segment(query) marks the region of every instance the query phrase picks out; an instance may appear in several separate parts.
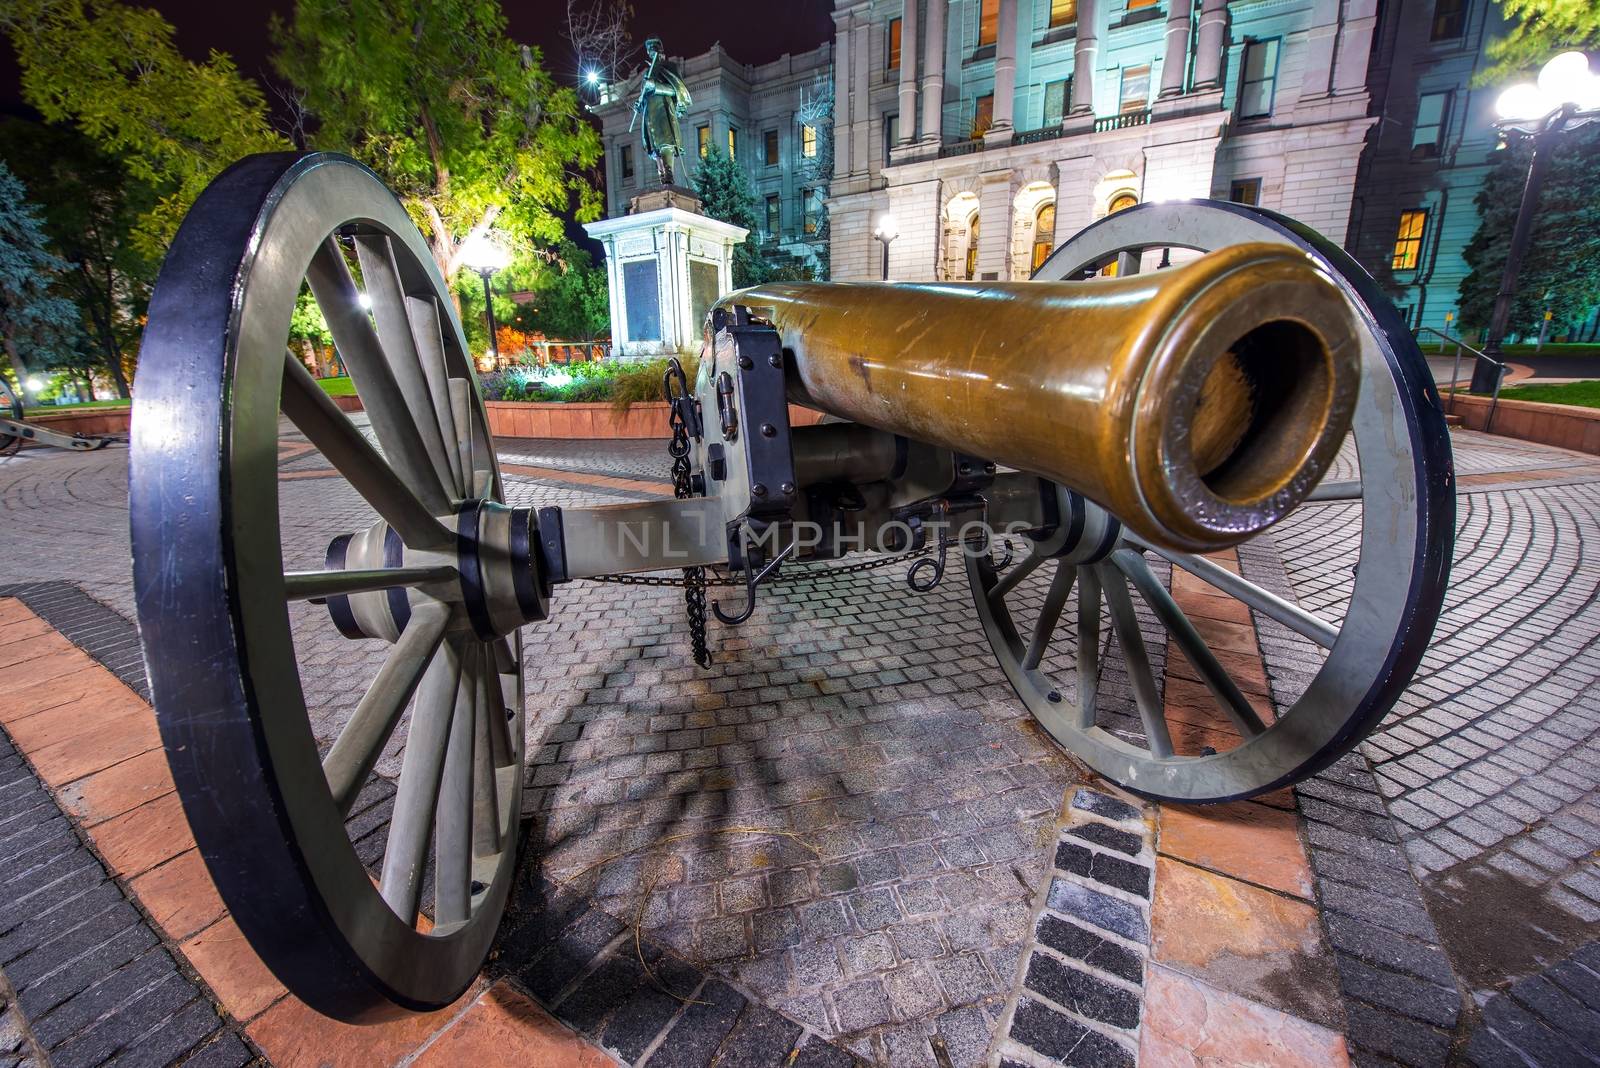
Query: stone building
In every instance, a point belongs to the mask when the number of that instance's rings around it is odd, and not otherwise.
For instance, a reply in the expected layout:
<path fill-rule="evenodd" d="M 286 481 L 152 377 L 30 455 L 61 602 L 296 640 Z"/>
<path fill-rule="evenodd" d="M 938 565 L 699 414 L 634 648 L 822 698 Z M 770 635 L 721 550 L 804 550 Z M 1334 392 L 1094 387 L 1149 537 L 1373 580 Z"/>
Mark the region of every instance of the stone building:
<path fill-rule="evenodd" d="M 827 107 L 833 44 L 825 43 L 815 49 L 759 65 L 741 64 L 718 46 L 698 56 L 674 60 L 693 100 L 680 122 L 686 146 L 677 181 L 690 186 L 698 160 L 714 145 L 746 166 L 757 201 L 757 229 L 753 239 L 798 256 L 826 271 L 827 255 L 823 205 L 831 154 L 825 139 L 826 125 L 812 114 Z M 640 76 L 636 75 L 605 90 L 592 109 L 601 122 L 604 147 L 608 216 L 627 212 L 630 199 L 658 182 L 652 161 L 644 156 L 638 128 L 629 129 Z"/>

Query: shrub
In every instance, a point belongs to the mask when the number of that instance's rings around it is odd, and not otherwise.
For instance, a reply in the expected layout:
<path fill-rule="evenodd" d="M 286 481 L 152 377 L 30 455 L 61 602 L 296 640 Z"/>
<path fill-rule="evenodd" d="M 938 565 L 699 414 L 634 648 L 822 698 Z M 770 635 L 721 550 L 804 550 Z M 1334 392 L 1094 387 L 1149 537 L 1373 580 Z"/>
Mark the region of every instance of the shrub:
<path fill-rule="evenodd" d="M 619 411 L 625 411 L 636 403 L 664 400 L 662 386 L 668 360 L 663 358 L 641 362 L 611 360 L 540 367 L 514 367 L 480 376 L 480 381 L 486 399 L 499 401 L 575 403 L 611 401 Z M 697 362 L 690 356 L 681 359 L 691 388 L 697 372 Z"/>

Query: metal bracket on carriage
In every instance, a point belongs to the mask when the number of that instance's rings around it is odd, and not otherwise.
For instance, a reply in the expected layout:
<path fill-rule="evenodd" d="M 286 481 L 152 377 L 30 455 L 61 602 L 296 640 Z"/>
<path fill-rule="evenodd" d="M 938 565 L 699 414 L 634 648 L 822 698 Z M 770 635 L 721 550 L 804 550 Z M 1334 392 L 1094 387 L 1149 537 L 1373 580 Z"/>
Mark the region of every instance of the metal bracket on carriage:
<path fill-rule="evenodd" d="M 737 626 L 748 620 L 754 613 L 758 588 L 777 574 L 782 563 L 796 553 L 798 542 L 791 540 L 768 562 L 759 541 L 761 535 L 768 531 L 776 531 L 776 526 L 754 520 L 734 524 L 730 534 L 729 562 L 734 568 L 743 570 L 746 576 L 746 603 L 738 614 L 730 616 L 722 611 L 719 601 L 713 600 L 710 607 L 717 619 L 727 626 Z"/>

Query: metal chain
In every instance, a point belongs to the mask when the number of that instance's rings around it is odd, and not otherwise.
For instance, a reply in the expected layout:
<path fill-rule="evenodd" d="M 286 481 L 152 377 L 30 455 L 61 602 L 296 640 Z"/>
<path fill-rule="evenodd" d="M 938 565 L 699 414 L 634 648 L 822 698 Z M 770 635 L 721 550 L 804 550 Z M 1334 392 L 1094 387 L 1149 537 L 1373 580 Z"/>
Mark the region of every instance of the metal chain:
<path fill-rule="evenodd" d="M 770 579 L 768 584 L 812 581 L 896 565 L 925 555 L 936 550 L 937 545 L 927 545 L 920 549 L 875 560 L 845 566 L 814 568 L 801 568 L 791 571 L 782 571 Z M 686 580 L 659 575 L 604 574 L 586 577 L 588 581 L 627 585 L 666 587 L 679 587 L 687 585 Z M 745 587 L 744 579 L 714 576 L 701 578 L 702 587 Z M 685 569 L 685 571 L 696 570 L 704 572 L 704 568 Z"/>
<path fill-rule="evenodd" d="M 671 405 L 669 419 L 671 435 L 668 451 L 672 459 L 672 479 L 676 499 L 686 499 L 692 496 L 691 467 L 688 455 L 690 450 L 687 426 L 679 403 L 693 403 L 686 395 L 675 399 L 671 385 L 674 378 L 687 389 L 680 362 L 673 358 L 666 376 L 665 389 Z M 704 566 L 682 568 L 682 579 L 672 584 L 684 586 L 685 609 L 690 631 L 693 660 L 702 668 L 710 668 L 711 660 L 706 631 L 706 576 Z"/>

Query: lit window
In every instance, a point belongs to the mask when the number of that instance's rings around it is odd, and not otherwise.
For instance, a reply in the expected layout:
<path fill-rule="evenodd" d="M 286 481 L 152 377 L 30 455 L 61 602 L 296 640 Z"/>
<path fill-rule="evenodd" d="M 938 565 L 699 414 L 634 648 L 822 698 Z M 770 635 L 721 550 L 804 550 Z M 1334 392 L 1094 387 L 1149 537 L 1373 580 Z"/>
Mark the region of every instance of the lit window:
<path fill-rule="evenodd" d="M 1250 41 L 1245 44 L 1242 65 L 1242 83 L 1239 97 L 1238 112 L 1241 118 L 1256 118 L 1270 116 L 1273 107 L 1280 41 L 1276 38 L 1262 41 Z"/>
<path fill-rule="evenodd" d="M 805 189 L 801 192 L 803 211 L 803 232 L 807 235 L 816 235 L 820 230 L 821 200 L 819 192 L 814 189 Z"/>
<path fill-rule="evenodd" d="M 801 125 L 802 156 L 806 158 L 814 158 L 817 154 L 817 132 L 815 127 L 810 125 Z"/>
<path fill-rule="evenodd" d="M 1113 214 L 1137 205 L 1138 201 L 1136 195 L 1131 192 L 1124 191 L 1113 197 L 1108 207 L 1108 214 Z"/>
<path fill-rule="evenodd" d="M 634 176 L 632 145 L 623 145 L 620 149 L 620 164 L 621 176 L 624 181 L 631 180 Z"/>
<path fill-rule="evenodd" d="M 1053 28 L 1074 24 L 1077 20 L 1077 0 L 1051 0 L 1050 7 L 1049 26 Z"/>
<path fill-rule="evenodd" d="M 736 159 L 737 149 L 737 130 L 731 127 L 728 129 L 727 142 L 727 152 L 730 159 Z"/>
<path fill-rule="evenodd" d="M 1425 209 L 1402 211 L 1392 256 L 1391 268 L 1396 271 L 1416 269 L 1419 263 L 1423 237 L 1428 213 Z"/>
<path fill-rule="evenodd" d="M 1037 270 L 1053 251 L 1056 213 L 1054 202 L 1048 202 L 1040 207 L 1036 215 L 1031 264 L 1032 270 Z"/>
<path fill-rule="evenodd" d="M 996 44 L 997 36 L 999 21 L 999 0 L 980 0 L 978 43 L 979 47 Z"/>
<path fill-rule="evenodd" d="M 1261 179 L 1257 178 L 1234 180 L 1230 185 L 1229 198 L 1231 202 L 1249 205 L 1259 205 Z"/>
<path fill-rule="evenodd" d="M 898 70 L 901 62 L 901 45 L 902 23 L 900 18 L 892 18 L 888 23 L 887 46 L 888 52 L 886 66 L 888 70 Z"/>
<path fill-rule="evenodd" d="M 1121 81 L 1120 112 L 1124 114 L 1144 111 L 1147 105 L 1149 93 L 1151 66 L 1147 64 L 1140 66 L 1123 68 Z"/>
<path fill-rule="evenodd" d="M 1068 109 L 1071 79 L 1069 78 L 1047 83 L 1044 88 L 1044 102 L 1043 125 L 1047 127 L 1059 125 Z"/>
<path fill-rule="evenodd" d="M 1158 0 L 1128 0 L 1127 6 L 1127 10 L 1131 11 L 1154 6 L 1160 1 Z"/>
<path fill-rule="evenodd" d="M 779 235 L 781 227 L 781 204 L 779 195 L 773 194 L 765 197 L 765 211 L 766 229 L 770 239 L 776 239 Z"/>
<path fill-rule="evenodd" d="M 976 98 L 973 123 L 971 134 L 971 138 L 975 140 L 983 136 L 991 126 L 993 115 L 993 93 Z"/>
<path fill-rule="evenodd" d="M 1440 154 L 1449 112 L 1450 92 L 1423 94 L 1420 98 L 1417 118 L 1412 140 L 1412 154 L 1414 158 L 1434 158 Z"/>
<path fill-rule="evenodd" d="M 697 144 L 699 157 L 703 159 L 707 157 L 709 153 L 710 143 L 710 129 L 708 125 L 702 125 L 697 128 Z"/>
<path fill-rule="evenodd" d="M 1464 33 L 1467 10 L 1467 0 L 1435 0 L 1430 39 L 1434 41 L 1450 40 L 1461 37 Z"/>
<path fill-rule="evenodd" d="M 767 166 L 776 166 L 779 162 L 778 134 L 776 130 L 769 130 L 764 132 L 763 138 L 764 146 L 764 161 Z"/>

